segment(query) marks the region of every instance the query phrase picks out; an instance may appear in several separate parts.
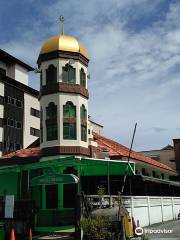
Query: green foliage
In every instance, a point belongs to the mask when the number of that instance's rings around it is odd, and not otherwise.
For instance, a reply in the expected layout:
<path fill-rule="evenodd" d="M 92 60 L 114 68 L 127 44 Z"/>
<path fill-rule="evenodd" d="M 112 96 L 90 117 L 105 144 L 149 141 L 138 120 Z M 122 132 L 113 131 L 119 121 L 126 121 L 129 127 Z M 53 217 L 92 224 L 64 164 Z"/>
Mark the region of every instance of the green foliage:
<path fill-rule="evenodd" d="M 98 216 L 94 218 L 85 218 L 81 220 L 81 227 L 83 230 L 84 234 L 87 238 L 88 239 L 106 239 L 110 240 L 114 239 L 114 234 L 109 231 L 110 227 L 111 223 L 110 225 L 109 219 L 101 216 Z"/>
<path fill-rule="evenodd" d="M 142 240 L 149 240 L 149 237 L 147 235 L 143 235 L 142 238 Z"/>

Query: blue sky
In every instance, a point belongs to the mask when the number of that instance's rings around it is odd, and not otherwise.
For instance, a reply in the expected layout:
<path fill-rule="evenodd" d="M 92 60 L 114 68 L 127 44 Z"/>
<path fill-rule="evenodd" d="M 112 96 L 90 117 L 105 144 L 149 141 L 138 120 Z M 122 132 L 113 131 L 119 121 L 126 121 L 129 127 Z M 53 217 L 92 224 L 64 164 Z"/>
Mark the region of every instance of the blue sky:
<path fill-rule="evenodd" d="M 65 34 L 74 36 L 84 43 L 91 55 L 91 61 L 89 67 L 91 78 L 89 82 L 90 99 L 89 104 L 89 113 L 94 120 L 104 125 L 104 134 L 129 147 L 135 122 L 138 123 L 134 146 L 136 150 L 151 149 L 157 149 L 172 143 L 172 138 L 180 138 L 180 112 L 179 108 L 180 98 L 180 1 L 172 0 L 128 0 L 124 1 L 116 0 L 93 0 L 89 1 L 79 0 L 13 0 L 9 1 L 1 1 L 0 14 L 0 48 L 36 67 L 36 62 L 42 43 L 48 38 L 59 33 L 60 29 L 58 18 L 60 14 L 65 16 Z M 29 78 L 31 86 L 38 88 L 38 78 L 32 73 Z"/>

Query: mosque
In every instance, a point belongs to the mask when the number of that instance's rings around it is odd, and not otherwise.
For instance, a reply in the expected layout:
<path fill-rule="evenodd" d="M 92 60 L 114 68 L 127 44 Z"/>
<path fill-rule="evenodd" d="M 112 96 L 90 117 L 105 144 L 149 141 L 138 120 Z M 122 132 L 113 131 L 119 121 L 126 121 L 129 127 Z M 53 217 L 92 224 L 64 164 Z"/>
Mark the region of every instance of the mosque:
<path fill-rule="evenodd" d="M 36 71 L 40 74 L 39 109 L 40 113 L 39 136 L 32 140 L 27 147 L 4 154 L 0 159 L 0 218 L 4 219 L 4 211 L 2 205 L 7 195 L 13 195 L 16 209 L 14 218 L 20 220 L 29 218 L 30 214 L 31 223 L 36 231 L 44 231 L 45 228 L 54 227 L 70 226 L 74 224 L 75 204 L 76 193 L 82 191 L 86 194 L 97 194 L 97 190 L 99 186 L 103 186 L 107 194 L 116 194 L 121 191 L 124 175 L 127 175 L 123 194 L 128 195 L 141 196 L 145 195 L 156 196 L 180 196 L 180 183 L 173 180 L 177 177 L 178 173 L 174 168 L 136 152 L 104 136 L 102 130 L 102 126 L 94 122 L 89 119 L 88 102 L 89 97 L 88 86 L 89 77 L 88 72 L 88 65 L 90 58 L 87 50 L 80 41 L 73 37 L 64 34 L 63 24 L 61 34 L 53 37 L 45 41 L 42 46 L 37 60 L 38 68 Z"/>

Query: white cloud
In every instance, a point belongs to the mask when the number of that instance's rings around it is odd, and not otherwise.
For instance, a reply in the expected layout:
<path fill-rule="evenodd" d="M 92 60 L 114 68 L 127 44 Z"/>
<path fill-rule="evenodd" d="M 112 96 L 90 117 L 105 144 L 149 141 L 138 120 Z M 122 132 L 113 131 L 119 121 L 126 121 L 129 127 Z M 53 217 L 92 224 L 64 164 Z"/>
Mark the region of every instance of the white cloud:
<path fill-rule="evenodd" d="M 131 134 L 134 123 L 138 121 L 136 148 L 157 148 L 167 144 L 174 137 L 178 137 L 179 132 L 178 127 L 178 120 L 180 116 L 179 110 L 180 84 L 179 77 L 180 71 L 178 67 L 180 63 L 180 33 L 179 29 L 180 21 L 180 3 L 171 3 L 169 9 L 166 14 L 159 10 L 159 5 L 164 1 L 158 0 L 128 0 L 124 1 L 114 0 L 108 1 L 104 0 L 80 1 L 66 0 L 68 1 L 57 1 L 48 6 L 40 8 L 42 18 L 34 21 L 31 29 L 26 29 L 16 41 L 13 40 L 2 46 L 18 57 L 24 58 L 25 60 L 34 65 L 41 45 L 46 38 L 59 32 L 58 16 L 61 14 L 65 16 L 65 33 L 77 37 L 85 44 L 89 51 L 91 56 L 90 68 L 91 78 L 89 82 L 90 92 L 90 113 L 96 120 L 105 125 L 105 133 L 125 144 L 130 142 Z M 151 20 L 150 23 L 138 22 L 142 19 L 155 14 L 161 15 L 157 20 Z M 162 129 L 168 129 L 165 131 L 151 131 L 148 129 Z M 136 21 L 140 26 L 140 30 L 136 29 Z M 131 25 L 135 25 L 134 30 Z"/>

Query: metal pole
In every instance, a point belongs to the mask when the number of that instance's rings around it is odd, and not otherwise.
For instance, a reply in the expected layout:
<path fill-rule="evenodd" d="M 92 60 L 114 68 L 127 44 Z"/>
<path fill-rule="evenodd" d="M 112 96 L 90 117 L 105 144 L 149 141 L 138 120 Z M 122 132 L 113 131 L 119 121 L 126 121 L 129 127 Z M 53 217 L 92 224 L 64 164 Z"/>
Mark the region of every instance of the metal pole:
<path fill-rule="evenodd" d="M 109 168 L 109 158 L 108 161 L 108 180 L 107 178 L 108 182 L 108 195 L 110 195 L 110 178 L 109 173 L 110 175 Z"/>
<path fill-rule="evenodd" d="M 123 180 L 121 192 L 121 195 L 123 193 L 126 180 L 127 176 L 128 165 L 130 160 L 130 157 L 132 149 L 133 144 L 136 131 L 137 123 L 135 123 L 135 125 L 132 139 L 130 148 L 128 158 L 127 165 L 125 173 Z"/>
<path fill-rule="evenodd" d="M 64 35 L 64 16 L 60 16 L 61 26 L 61 35 Z"/>

